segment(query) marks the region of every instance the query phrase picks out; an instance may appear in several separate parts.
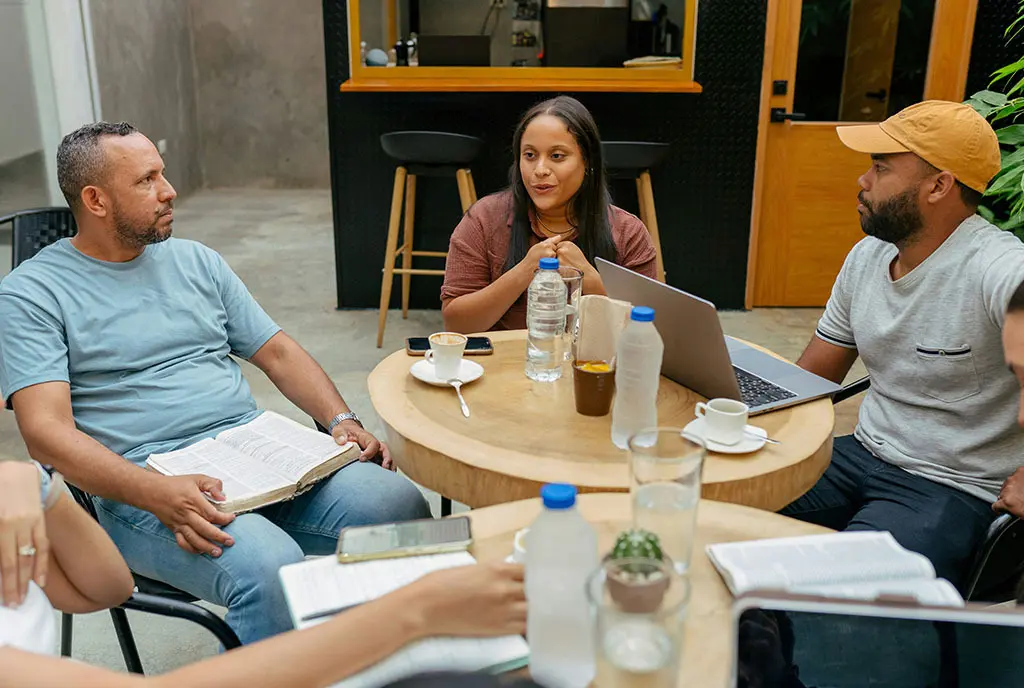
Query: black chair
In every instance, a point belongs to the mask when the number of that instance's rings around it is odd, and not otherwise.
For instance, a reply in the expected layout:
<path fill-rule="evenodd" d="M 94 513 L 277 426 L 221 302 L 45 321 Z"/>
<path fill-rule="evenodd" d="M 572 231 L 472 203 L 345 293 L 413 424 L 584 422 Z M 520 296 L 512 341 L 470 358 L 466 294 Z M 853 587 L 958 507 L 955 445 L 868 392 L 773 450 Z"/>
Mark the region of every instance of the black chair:
<path fill-rule="evenodd" d="M 985 537 L 976 550 L 972 564 L 962 590 L 965 600 L 996 603 L 1004 602 L 1015 598 L 1017 584 L 1024 572 L 1024 522 L 1009 514 L 1002 514 L 992 522 Z M 870 386 L 870 377 L 865 377 L 844 387 L 832 397 L 834 405 L 866 391 Z"/>
<path fill-rule="evenodd" d="M 12 270 L 21 263 L 35 255 L 38 251 L 60 239 L 75 236 L 77 229 L 72 213 L 68 208 L 58 207 L 23 210 L 0 218 L 0 226 L 10 223 L 12 227 Z"/>
<path fill-rule="evenodd" d="M 669 144 L 657 142 L 615 141 L 604 141 L 602 145 L 602 154 L 606 171 L 610 177 L 634 179 L 636 184 L 640 218 L 648 229 L 656 251 L 657 275 L 659 281 L 665 282 L 665 273 L 651 179 L 650 169 L 660 163 L 668 153 Z"/>
<path fill-rule="evenodd" d="M 185 620 L 198 624 L 213 634 L 227 651 L 242 645 L 232 628 L 222 619 L 208 610 L 195 604 L 199 598 L 166 584 L 133 572 L 136 590 L 130 598 L 118 607 L 110 610 L 111 618 L 127 669 L 132 673 L 143 674 L 144 672 L 132 631 L 125 610 L 132 610 Z M 61 656 L 71 657 L 73 630 L 73 614 L 63 613 L 61 628 Z M 68 488 L 77 503 L 96 520 L 97 516 L 91 496 L 69 483 Z"/>
<path fill-rule="evenodd" d="M 412 275 L 444 276 L 444 269 L 412 268 L 412 257 L 446 258 L 447 251 L 413 251 L 416 184 L 417 176 L 456 177 L 463 214 L 477 201 L 477 197 L 470 164 L 479 156 L 484 141 L 476 137 L 437 131 L 400 131 L 381 135 L 380 142 L 384 152 L 398 163 L 395 172 L 380 299 L 377 347 L 382 345 L 394 274 L 402 275 L 402 304 L 403 318 L 407 317 Z M 404 200 L 404 224 L 402 230 L 402 245 L 398 246 L 399 226 L 403 213 Z M 400 254 L 402 258 L 402 268 L 395 268 L 395 262 Z"/>

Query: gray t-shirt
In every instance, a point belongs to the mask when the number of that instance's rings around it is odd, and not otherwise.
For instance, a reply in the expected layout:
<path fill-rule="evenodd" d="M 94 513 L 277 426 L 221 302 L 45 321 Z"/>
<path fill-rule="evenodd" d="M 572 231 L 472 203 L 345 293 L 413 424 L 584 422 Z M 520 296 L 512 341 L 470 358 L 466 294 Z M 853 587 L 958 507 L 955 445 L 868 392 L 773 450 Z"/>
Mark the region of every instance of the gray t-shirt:
<path fill-rule="evenodd" d="M 848 255 L 815 334 L 826 342 L 859 351 L 871 378 L 871 387 L 861 406 L 855 437 L 878 458 L 928 479 L 951 486 L 992 503 L 1006 478 L 1024 463 L 1024 432 L 1016 425 L 1020 390 L 1016 379 L 1006 366 L 1000 337 L 1008 300 L 1024 278 L 1024 245 L 1013 234 L 1000 230 L 976 215 L 966 219 L 942 245 L 913 271 L 893 282 L 889 267 L 898 254 L 895 246 L 871 237 L 861 240 Z"/>

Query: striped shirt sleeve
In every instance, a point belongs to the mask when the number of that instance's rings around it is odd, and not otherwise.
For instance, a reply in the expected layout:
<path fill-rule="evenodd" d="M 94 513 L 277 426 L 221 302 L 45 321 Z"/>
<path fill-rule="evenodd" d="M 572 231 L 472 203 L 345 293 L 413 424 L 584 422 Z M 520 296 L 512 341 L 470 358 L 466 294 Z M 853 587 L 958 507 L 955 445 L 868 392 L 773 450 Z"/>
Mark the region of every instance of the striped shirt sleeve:
<path fill-rule="evenodd" d="M 852 286 L 850 282 L 850 263 L 856 252 L 856 248 L 848 256 L 835 282 L 830 296 L 815 332 L 816 336 L 827 343 L 847 349 L 858 349 L 850 318 Z"/>

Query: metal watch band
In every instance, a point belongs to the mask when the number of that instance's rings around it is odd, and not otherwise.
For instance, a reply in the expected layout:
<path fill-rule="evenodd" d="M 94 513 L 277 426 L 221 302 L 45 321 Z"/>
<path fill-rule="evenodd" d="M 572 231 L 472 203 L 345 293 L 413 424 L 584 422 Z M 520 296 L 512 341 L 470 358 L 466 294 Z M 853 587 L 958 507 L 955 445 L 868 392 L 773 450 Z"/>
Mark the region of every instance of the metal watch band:
<path fill-rule="evenodd" d="M 361 422 L 356 414 L 352 412 L 347 412 L 336 415 L 330 422 L 327 428 L 328 433 L 333 433 L 334 428 L 339 424 L 345 421 L 351 420 L 363 427 Z"/>

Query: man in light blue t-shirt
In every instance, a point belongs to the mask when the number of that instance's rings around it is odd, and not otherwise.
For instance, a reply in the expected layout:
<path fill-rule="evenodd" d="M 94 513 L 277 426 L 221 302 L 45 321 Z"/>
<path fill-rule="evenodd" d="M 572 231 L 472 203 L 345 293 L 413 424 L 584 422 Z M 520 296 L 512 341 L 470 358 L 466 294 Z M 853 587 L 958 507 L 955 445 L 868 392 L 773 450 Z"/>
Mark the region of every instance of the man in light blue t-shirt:
<path fill-rule="evenodd" d="M 887 530 L 904 546 L 929 557 L 938 575 L 962 586 L 975 553 L 997 511 L 1007 508 L 997 497 L 1006 482 L 1024 462 L 1024 435 L 1017 426 L 1018 386 L 1005 361 L 1001 338 L 1008 302 L 1024 276 L 1024 243 L 975 214 L 988 183 L 1000 169 L 1000 148 L 992 127 L 968 105 L 930 100 L 907 108 L 880 124 L 839 128 L 839 136 L 849 148 L 872 155 L 872 166 L 860 177 L 859 220 L 867 237 L 850 250 L 815 334 L 799 362 L 802 367 L 840 383 L 859 355 L 871 376 L 871 388 L 862 403 L 855 434 L 835 439 L 831 463 L 816 485 L 781 513 L 841 530 Z"/>
<path fill-rule="evenodd" d="M 228 608 L 227 620 L 243 642 L 252 642 L 292 627 L 276 573 L 281 566 L 302 560 L 305 554 L 332 554 L 340 527 L 430 517 L 429 508 L 416 487 L 393 472 L 387 449 L 362 427 L 321 367 L 264 312 L 219 254 L 198 243 L 170 238 L 176 192 L 164 176 L 164 164 L 152 142 L 128 124 L 99 123 L 84 126 L 63 139 L 57 154 L 59 184 L 75 216 L 79 234 L 53 244 L 17 268 L 0 283 L 0 394 L 12 402 L 20 429 L 33 458 L 53 466 L 75 484 L 95 495 L 99 518 L 133 570 Z M 178 449 L 254 419 L 260 413 L 234 355 L 248 360 L 261 369 L 289 400 L 328 429 L 340 444 L 353 439 L 364 449 L 360 459 L 295 499 L 236 517 L 216 511 L 206 497 L 222 498 L 220 482 L 206 476 L 166 477 L 142 468 L 148 454 Z"/>

